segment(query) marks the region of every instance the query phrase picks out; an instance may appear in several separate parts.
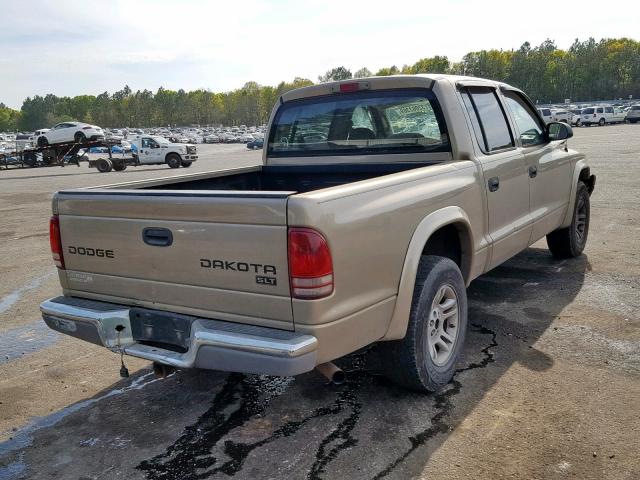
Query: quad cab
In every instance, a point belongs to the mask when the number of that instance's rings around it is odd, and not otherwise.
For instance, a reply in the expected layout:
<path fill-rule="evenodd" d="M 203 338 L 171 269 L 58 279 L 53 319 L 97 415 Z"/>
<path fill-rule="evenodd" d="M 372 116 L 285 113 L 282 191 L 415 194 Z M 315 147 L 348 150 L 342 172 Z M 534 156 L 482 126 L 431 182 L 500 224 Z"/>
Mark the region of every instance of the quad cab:
<path fill-rule="evenodd" d="M 50 227 L 52 252 L 63 294 L 40 305 L 44 320 L 52 329 L 107 348 L 175 368 L 199 368 L 269 375 L 298 375 L 377 342 L 385 374 L 401 385 L 419 391 L 435 391 L 451 380 L 460 357 L 468 325 L 466 287 L 475 279 L 546 236 L 551 254 L 559 258 L 580 256 L 585 247 L 589 230 L 590 197 L 596 182 L 584 156 L 567 146 L 573 132 L 569 124 L 544 121 L 524 92 L 504 83 L 476 78 L 435 74 L 427 75 L 378 77 L 321 84 L 283 93 L 274 107 L 266 134 L 261 165 L 99 187 L 60 191 L 54 195 Z M 150 147 L 141 139 L 139 155 L 153 155 L 158 163 L 166 162 L 172 145 Z"/>

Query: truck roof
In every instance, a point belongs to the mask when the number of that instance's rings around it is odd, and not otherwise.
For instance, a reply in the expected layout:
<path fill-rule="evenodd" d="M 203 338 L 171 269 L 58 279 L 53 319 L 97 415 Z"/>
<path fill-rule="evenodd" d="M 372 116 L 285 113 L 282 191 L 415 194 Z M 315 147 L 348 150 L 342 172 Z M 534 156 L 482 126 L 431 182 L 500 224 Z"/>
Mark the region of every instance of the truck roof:
<path fill-rule="evenodd" d="M 457 83 L 462 82 L 477 85 L 484 85 L 496 87 L 507 87 L 515 90 L 515 88 L 505 83 L 492 80 L 475 77 L 444 74 L 440 74 L 436 73 L 432 74 L 428 74 L 377 76 L 344 80 L 324 83 L 316 85 L 291 90 L 281 95 L 281 102 L 284 102 L 317 96 L 329 95 L 333 93 L 337 93 L 341 91 L 341 85 L 348 84 L 359 84 L 362 89 L 373 90 L 399 88 L 429 88 L 433 87 L 434 83 L 441 82 Z"/>

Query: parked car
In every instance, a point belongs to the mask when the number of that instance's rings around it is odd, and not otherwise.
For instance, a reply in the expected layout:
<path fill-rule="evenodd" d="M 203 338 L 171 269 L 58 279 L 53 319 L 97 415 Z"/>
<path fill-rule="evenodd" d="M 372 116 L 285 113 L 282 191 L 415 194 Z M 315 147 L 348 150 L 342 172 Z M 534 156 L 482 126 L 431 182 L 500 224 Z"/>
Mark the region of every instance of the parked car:
<path fill-rule="evenodd" d="M 538 112 L 539 112 L 543 119 L 547 124 L 553 121 L 554 121 L 552 112 L 550 108 L 537 108 Z"/>
<path fill-rule="evenodd" d="M 97 126 L 79 122 L 64 122 L 58 124 L 48 131 L 41 135 L 37 139 L 37 145 L 41 147 L 51 144 L 69 143 L 73 142 L 78 143 L 83 143 L 87 141 L 101 140 L 105 138 L 103 130 Z"/>
<path fill-rule="evenodd" d="M 570 124 L 573 116 L 572 112 L 568 110 L 552 110 L 552 115 L 553 121 L 566 123 Z"/>
<path fill-rule="evenodd" d="M 16 134 L 14 142 L 16 152 L 17 151 L 22 151 L 29 148 L 33 146 L 34 139 L 33 135 L 24 133 Z"/>
<path fill-rule="evenodd" d="M 246 145 L 248 149 L 261 149 L 263 148 L 264 140 L 263 138 L 259 138 L 254 140 L 247 143 Z"/>
<path fill-rule="evenodd" d="M 581 108 L 572 108 L 570 111 L 572 115 L 571 116 L 570 125 L 575 126 L 580 126 L 581 122 Z"/>
<path fill-rule="evenodd" d="M 626 122 L 632 123 L 634 124 L 639 121 L 640 121 L 640 105 L 634 105 L 630 107 L 631 108 L 627 111 L 626 118 Z"/>
<path fill-rule="evenodd" d="M 285 376 L 335 368 L 331 361 L 377 342 L 381 370 L 399 385 L 419 391 L 435 391 L 450 381 L 458 366 L 468 325 L 466 285 L 545 236 L 551 253 L 558 258 L 579 256 L 585 247 L 589 229 L 589 201 L 596 182 L 583 155 L 567 147 L 573 129 L 562 122 L 545 124 L 524 92 L 495 80 L 439 75 L 377 77 L 321 84 L 283 93 L 274 108 L 262 165 L 241 169 L 56 192 L 50 228 L 52 252 L 64 293 L 41 304 L 42 316 L 50 328 L 125 354 L 151 360 L 157 370 L 196 368 Z M 306 142 L 306 131 L 323 129 L 323 141 Z"/>
<path fill-rule="evenodd" d="M 614 106 L 612 107 L 605 107 L 605 114 L 609 114 L 609 118 L 607 119 L 607 123 L 624 123 L 626 118 L 626 112 L 619 107 Z"/>

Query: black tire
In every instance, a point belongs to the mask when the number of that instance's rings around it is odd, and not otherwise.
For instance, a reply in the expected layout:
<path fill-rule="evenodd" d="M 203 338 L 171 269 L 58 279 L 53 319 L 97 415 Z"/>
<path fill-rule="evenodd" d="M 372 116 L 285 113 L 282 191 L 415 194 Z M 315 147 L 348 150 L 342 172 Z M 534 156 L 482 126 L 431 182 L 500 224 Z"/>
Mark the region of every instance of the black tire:
<path fill-rule="evenodd" d="M 181 164 L 181 161 L 180 156 L 174 153 L 173 153 L 166 155 L 166 162 L 170 168 L 179 168 Z"/>
<path fill-rule="evenodd" d="M 86 136 L 81 132 L 77 132 L 74 136 L 74 142 L 77 143 L 81 144 L 86 142 Z"/>
<path fill-rule="evenodd" d="M 589 230 L 590 218 L 590 196 L 586 185 L 581 180 L 578 184 L 571 226 L 556 230 L 546 236 L 548 247 L 554 257 L 559 258 L 571 258 L 581 255 L 586 245 Z"/>
<path fill-rule="evenodd" d="M 452 379 L 461 356 L 467 328 L 467 301 L 465 284 L 458 266 L 448 258 L 437 256 L 422 256 L 415 285 L 409 322 L 405 337 L 401 340 L 379 343 L 379 347 L 382 373 L 392 381 L 406 388 L 422 392 L 434 392 L 446 385 Z M 457 303 L 457 328 L 447 325 L 451 317 L 441 320 L 435 318 L 434 302 L 441 291 L 447 288 L 454 292 Z M 439 334 L 432 335 L 439 327 L 449 334 L 455 329 L 456 334 L 447 358 L 439 365 L 432 357 L 429 345 L 429 335 L 437 339 Z"/>
<path fill-rule="evenodd" d="M 126 170 L 127 166 L 124 162 L 113 162 L 113 170 L 118 171 L 122 171 Z"/>
<path fill-rule="evenodd" d="M 46 137 L 42 136 L 39 136 L 37 140 L 37 146 L 40 147 L 45 147 L 48 145 L 48 141 Z"/>
<path fill-rule="evenodd" d="M 182 161 L 181 164 L 182 167 L 185 168 L 189 168 L 191 166 L 192 162 L 188 161 Z"/>
<path fill-rule="evenodd" d="M 111 171 L 113 167 L 113 165 L 111 161 L 107 159 L 101 159 L 97 161 L 96 166 L 97 170 L 101 173 L 107 173 Z"/>
<path fill-rule="evenodd" d="M 602 127 L 603 126 L 605 126 L 606 122 L 604 118 L 601 118 L 598 123 L 598 125 Z"/>
<path fill-rule="evenodd" d="M 37 157 L 35 153 L 31 152 L 27 152 L 23 154 L 23 163 L 29 167 L 36 167 L 37 165 Z"/>

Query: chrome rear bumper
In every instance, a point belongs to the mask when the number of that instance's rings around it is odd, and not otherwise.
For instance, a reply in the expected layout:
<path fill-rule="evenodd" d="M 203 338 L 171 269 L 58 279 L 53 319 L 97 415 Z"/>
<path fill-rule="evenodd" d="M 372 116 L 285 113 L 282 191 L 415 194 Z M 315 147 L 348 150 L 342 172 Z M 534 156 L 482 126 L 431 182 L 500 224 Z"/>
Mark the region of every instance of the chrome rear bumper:
<path fill-rule="evenodd" d="M 316 365 L 317 339 L 313 336 L 268 328 L 194 317 L 191 326 L 188 350 L 183 353 L 135 341 L 132 335 L 129 307 L 105 302 L 62 296 L 45 301 L 40 306 L 43 318 L 49 327 L 59 332 L 106 347 L 117 352 L 119 343 L 125 354 L 180 368 L 199 368 L 226 371 L 284 376 L 295 375 L 312 370 Z M 122 326 L 118 340 L 118 326 Z"/>

